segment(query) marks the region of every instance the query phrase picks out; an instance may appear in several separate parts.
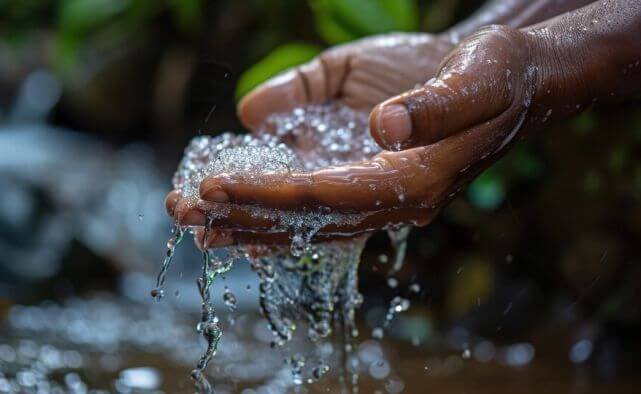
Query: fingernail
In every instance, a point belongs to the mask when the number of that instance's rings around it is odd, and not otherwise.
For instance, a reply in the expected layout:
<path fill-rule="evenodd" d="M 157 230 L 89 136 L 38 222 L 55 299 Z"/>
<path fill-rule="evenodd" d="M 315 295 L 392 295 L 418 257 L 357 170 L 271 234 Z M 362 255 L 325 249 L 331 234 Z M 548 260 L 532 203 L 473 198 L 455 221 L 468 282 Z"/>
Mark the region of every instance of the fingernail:
<path fill-rule="evenodd" d="M 199 192 L 200 192 L 201 199 L 212 202 L 220 203 L 224 203 L 229 201 L 229 196 L 223 191 L 221 187 L 217 182 L 205 180 L 201 183 Z"/>
<path fill-rule="evenodd" d="M 378 119 L 378 131 L 382 141 L 390 148 L 399 149 L 401 144 L 410 138 L 412 131 L 412 122 L 408 110 L 404 105 L 398 104 L 386 104 L 381 110 Z"/>

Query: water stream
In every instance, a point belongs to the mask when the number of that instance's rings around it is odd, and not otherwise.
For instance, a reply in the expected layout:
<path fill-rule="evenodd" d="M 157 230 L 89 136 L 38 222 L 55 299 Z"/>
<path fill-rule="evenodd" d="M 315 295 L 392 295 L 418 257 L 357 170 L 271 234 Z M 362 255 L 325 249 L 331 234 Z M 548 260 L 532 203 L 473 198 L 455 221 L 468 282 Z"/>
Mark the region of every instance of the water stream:
<path fill-rule="evenodd" d="M 351 238 L 347 241 L 336 241 L 313 244 L 312 239 L 318 231 L 329 224 L 358 224 L 368 213 L 341 214 L 321 206 L 316 210 L 286 211 L 254 206 L 242 206 L 254 217 L 270 218 L 275 224 L 271 230 L 290 233 L 291 248 L 273 248 L 257 256 L 244 245 L 231 246 L 215 253 L 208 251 L 203 252 L 203 270 L 198 285 L 202 301 L 201 318 L 197 328 L 206 341 L 207 347 L 192 374 L 200 392 L 213 392 L 203 373 L 216 351 L 222 332 L 217 314 L 211 302 L 210 289 L 217 277 L 229 271 L 236 260 L 247 259 L 260 279 L 259 298 L 260 309 L 274 335 L 273 347 L 283 347 L 302 329 L 308 340 L 319 345 L 335 331 L 342 332 L 345 385 L 356 388 L 358 376 L 347 364 L 358 333 L 355 322 L 355 313 L 362 302 L 357 275 L 361 252 L 369 236 L 363 235 Z M 359 161 L 370 157 L 381 151 L 369 134 L 367 115 L 337 104 L 324 104 L 298 108 L 290 113 L 269 117 L 258 136 L 243 136 L 226 133 L 217 137 L 201 136 L 194 138 L 188 147 L 173 180 L 174 186 L 187 201 L 197 205 L 200 182 L 210 175 L 221 174 L 232 175 L 246 182 L 260 182 L 263 174 L 312 171 L 327 166 Z M 329 371 L 328 359 L 295 354 L 288 358 L 294 383 L 301 384 L 319 379 Z M 178 227 L 168 245 L 168 252 L 159 274 L 157 286 L 152 293 L 158 300 L 161 296 L 164 280 L 175 246 L 182 239 L 185 229 Z M 389 233 L 396 253 L 390 272 L 400 271 L 405 252 L 405 242 L 409 229 L 403 228 Z M 385 327 L 395 314 L 407 310 L 410 301 L 395 299 L 389 309 Z M 209 212 L 210 221 L 229 213 L 224 207 L 217 211 Z M 235 297 L 225 290 L 225 303 L 233 310 Z"/>

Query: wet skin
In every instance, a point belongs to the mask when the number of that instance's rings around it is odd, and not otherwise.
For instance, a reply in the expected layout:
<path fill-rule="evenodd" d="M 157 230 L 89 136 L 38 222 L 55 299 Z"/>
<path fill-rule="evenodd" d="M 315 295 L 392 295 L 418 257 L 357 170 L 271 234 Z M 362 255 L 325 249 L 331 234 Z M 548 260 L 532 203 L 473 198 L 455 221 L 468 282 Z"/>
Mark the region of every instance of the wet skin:
<path fill-rule="evenodd" d="M 596 104 L 626 99 L 641 92 L 641 1 L 609 0 L 598 2 L 523 29 L 496 25 L 484 28 L 466 37 L 443 58 L 440 67 L 430 66 L 453 36 L 396 35 L 373 38 L 331 50 L 315 61 L 267 83 L 248 95 L 239 105 L 239 116 L 252 129 L 270 112 L 281 112 L 297 105 L 336 97 L 355 107 L 366 108 L 385 98 L 370 114 L 370 130 L 374 138 L 386 151 L 365 162 L 323 169 L 310 174 L 269 175 L 259 184 L 242 183 L 224 174 L 207 178 L 200 186 L 201 200 L 196 207 L 190 206 L 174 191 L 167 197 L 167 210 L 180 224 L 204 226 L 207 211 L 215 209 L 217 204 L 232 204 L 231 214 L 212 223 L 217 231 L 209 237 L 209 246 L 221 246 L 235 242 L 287 243 L 287 234 L 266 234 L 272 223 L 255 219 L 234 208 L 234 204 L 253 204 L 281 209 L 325 206 L 336 212 L 372 212 L 364 222 L 354 227 L 329 226 L 321 230 L 321 237 L 375 230 L 389 223 L 428 224 L 448 200 L 484 169 L 502 156 L 514 142 L 526 135 L 546 128 L 549 124 L 580 112 Z M 386 98 L 434 75 L 436 70 L 436 76 L 423 85 L 391 98 Z"/>

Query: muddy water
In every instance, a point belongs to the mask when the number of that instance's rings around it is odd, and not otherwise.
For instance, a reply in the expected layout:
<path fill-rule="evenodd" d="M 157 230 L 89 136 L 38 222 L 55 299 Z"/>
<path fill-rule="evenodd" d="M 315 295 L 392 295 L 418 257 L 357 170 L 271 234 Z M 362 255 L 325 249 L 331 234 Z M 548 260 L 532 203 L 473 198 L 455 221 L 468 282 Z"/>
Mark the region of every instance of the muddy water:
<path fill-rule="evenodd" d="M 193 386 L 188 377 L 195 356 L 202 348 L 194 334 L 191 314 L 173 308 L 167 303 L 142 303 L 118 296 L 88 299 L 72 299 L 62 304 L 49 302 L 34 306 L 14 306 L 0 314 L 0 391 L 19 393 L 54 392 L 85 393 L 89 392 L 148 393 L 162 391 L 170 393 L 193 393 Z M 363 339 L 354 352 L 360 363 L 359 389 L 363 393 L 424 393 L 428 388 L 431 393 L 637 393 L 641 383 L 639 376 L 608 382 L 599 382 L 590 378 L 583 366 L 574 366 L 568 358 L 566 342 L 569 336 L 565 331 L 540 331 L 526 342 L 496 343 L 488 339 L 476 338 L 468 358 L 458 349 L 426 344 L 415 346 L 391 333 L 381 340 Z M 288 365 L 283 362 L 283 352 L 270 348 L 272 337 L 262 318 L 253 312 L 242 312 L 236 316 L 236 324 L 228 327 L 218 353 L 207 372 L 219 393 L 272 393 L 297 392 Z M 341 383 L 336 371 L 330 370 L 321 380 L 304 386 L 306 391 L 312 393 L 340 392 Z M 534 356 L 525 363 L 512 366 L 508 360 L 528 348 L 534 348 Z M 322 351 L 333 354 L 338 349 L 328 343 Z M 364 322 L 358 321 L 360 331 L 366 331 Z M 302 352 L 311 348 L 298 348 Z"/>

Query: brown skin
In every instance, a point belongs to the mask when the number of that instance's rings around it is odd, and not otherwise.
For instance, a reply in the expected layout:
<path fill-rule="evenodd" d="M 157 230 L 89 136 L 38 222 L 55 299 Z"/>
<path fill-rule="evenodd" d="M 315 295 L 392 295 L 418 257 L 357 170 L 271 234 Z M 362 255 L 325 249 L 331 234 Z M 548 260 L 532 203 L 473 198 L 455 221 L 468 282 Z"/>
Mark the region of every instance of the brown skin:
<path fill-rule="evenodd" d="M 231 177 L 221 176 L 210 177 L 201 184 L 202 201 L 238 204 L 253 204 L 282 209 L 324 206 L 339 212 L 372 211 L 371 220 L 355 228 L 324 228 L 322 234 L 349 233 L 372 230 L 387 223 L 427 224 L 450 198 L 485 168 L 500 157 L 512 143 L 522 136 L 545 128 L 554 121 L 577 113 L 597 102 L 619 100 L 641 93 L 641 3 L 630 0 L 611 0 L 597 2 L 578 10 L 522 30 L 501 26 L 488 27 L 466 38 L 444 59 L 437 76 L 421 87 L 391 98 L 376 106 L 370 116 L 371 133 L 381 146 L 394 151 L 383 152 L 367 162 L 319 170 L 311 174 L 274 175 L 267 178 L 259 185 L 242 183 Z M 213 237 L 218 246 L 234 242 L 279 242 L 263 234 L 270 224 L 244 218 L 233 210 L 229 217 L 214 224 L 217 228 L 253 230 L 249 235 L 240 231 L 225 230 L 223 235 Z M 182 224 L 203 225 L 207 206 L 190 209 L 174 194 L 168 197 L 168 210 Z M 245 108 L 259 105 L 274 87 L 267 84 L 240 104 L 241 118 Z M 405 59 L 396 59 L 404 66 L 410 62 Z"/>

